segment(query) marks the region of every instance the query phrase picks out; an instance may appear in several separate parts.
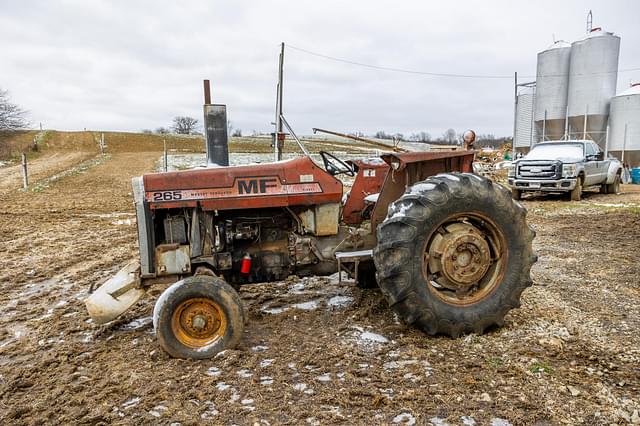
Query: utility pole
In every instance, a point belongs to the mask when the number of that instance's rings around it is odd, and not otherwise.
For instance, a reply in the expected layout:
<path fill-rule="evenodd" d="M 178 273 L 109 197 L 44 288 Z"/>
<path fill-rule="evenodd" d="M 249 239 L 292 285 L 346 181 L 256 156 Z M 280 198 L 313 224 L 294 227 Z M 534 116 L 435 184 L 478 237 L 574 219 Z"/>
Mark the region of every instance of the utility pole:
<path fill-rule="evenodd" d="M 516 141 L 517 125 L 518 103 L 518 80 L 517 71 L 514 74 L 514 123 L 513 128 L 512 147 L 511 158 L 514 159 L 516 152 Z"/>
<path fill-rule="evenodd" d="M 275 125 L 276 127 L 273 139 L 274 153 L 274 158 L 276 162 L 282 160 L 282 152 L 285 138 L 285 134 L 283 131 L 283 76 L 284 54 L 285 45 L 283 41 L 281 44 L 281 50 L 279 58 L 279 66 L 277 90 L 276 111 L 276 116 Z"/>

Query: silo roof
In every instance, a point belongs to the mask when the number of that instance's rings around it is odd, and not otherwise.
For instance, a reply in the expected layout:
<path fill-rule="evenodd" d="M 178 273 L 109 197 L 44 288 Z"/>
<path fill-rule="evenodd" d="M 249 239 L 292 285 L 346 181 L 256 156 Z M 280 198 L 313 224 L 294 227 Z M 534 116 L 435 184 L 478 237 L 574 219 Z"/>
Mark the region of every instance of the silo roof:
<path fill-rule="evenodd" d="M 571 44 L 563 40 L 561 40 L 554 42 L 552 45 L 542 52 L 551 50 L 556 49 L 571 47 Z"/>

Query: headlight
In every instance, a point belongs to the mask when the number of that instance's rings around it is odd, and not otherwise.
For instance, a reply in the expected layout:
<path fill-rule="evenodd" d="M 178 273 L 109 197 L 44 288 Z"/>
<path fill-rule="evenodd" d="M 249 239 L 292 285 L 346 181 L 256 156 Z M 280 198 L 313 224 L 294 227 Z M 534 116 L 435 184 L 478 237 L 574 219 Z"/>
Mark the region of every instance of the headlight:
<path fill-rule="evenodd" d="M 564 164 L 563 166 L 562 173 L 563 177 L 568 178 L 576 177 L 577 173 L 577 166 L 574 164 Z"/>
<path fill-rule="evenodd" d="M 507 166 L 507 173 L 508 177 L 515 177 L 515 171 L 516 167 L 515 164 L 511 164 Z"/>

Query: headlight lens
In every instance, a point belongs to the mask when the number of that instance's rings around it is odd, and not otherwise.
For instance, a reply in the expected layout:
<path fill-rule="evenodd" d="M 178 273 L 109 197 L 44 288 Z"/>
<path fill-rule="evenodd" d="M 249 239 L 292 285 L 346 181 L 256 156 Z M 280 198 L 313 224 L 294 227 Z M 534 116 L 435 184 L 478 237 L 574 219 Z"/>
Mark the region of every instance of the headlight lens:
<path fill-rule="evenodd" d="M 575 164 L 564 164 L 563 167 L 562 171 L 563 177 L 568 178 L 576 177 L 576 174 L 577 168 Z"/>
<path fill-rule="evenodd" d="M 515 177 L 515 171 L 516 167 L 515 164 L 511 164 L 507 166 L 507 168 L 508 174 L 507 172 L 508 177 Z"/>

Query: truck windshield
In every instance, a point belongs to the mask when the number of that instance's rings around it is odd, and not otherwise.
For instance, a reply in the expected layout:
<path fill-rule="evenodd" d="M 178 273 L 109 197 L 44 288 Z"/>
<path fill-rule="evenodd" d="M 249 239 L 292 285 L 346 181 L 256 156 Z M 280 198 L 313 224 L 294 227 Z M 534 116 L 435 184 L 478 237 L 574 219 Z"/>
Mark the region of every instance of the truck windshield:
<path fill-rule="evenodd" d="M 573 161 L 581 161 L 583 158 L 583 148 L 582 144 L 559 143 L 561 144 L 538 144 L 524 157 L 529 160 L 550 160 Z"/>

